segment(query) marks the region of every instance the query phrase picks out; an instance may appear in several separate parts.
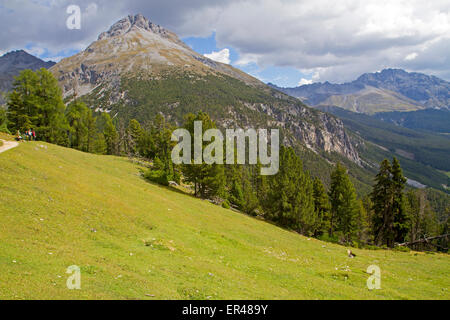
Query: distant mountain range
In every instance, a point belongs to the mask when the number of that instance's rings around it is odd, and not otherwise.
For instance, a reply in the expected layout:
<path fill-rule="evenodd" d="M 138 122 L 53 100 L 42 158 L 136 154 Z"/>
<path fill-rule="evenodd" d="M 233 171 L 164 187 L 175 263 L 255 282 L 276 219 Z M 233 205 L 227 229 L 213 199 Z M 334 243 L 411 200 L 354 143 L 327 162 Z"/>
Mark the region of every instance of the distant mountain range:
<path fill-rule="evenodd" d="M 10 91 L 14 80 L 14 76 L 17 76 L 21 71 L 26 69 L 30 69 L 34 71 L 43 68 L 49 69 L 57 63 L 51 61 L 47 62 L 27 53 L 26 51 L 22 50 L 18 50 L 7 53 L 0 57 L 0 92 L 4 93 Z M 1 96 L 0 98 L 0 103 L 2 103 Z"/>
<path fill-rule="evenodd" d="M 269 85 L 287 94 L 300 99 L 305 103 L 312 106 L 328 106 L 339 107 L 351 111 L 360 113 L 373 114 L 384 112 L 404 111 L 414 111 L 431 108 L 436 109 L 450 109 L 450 82 L 431 76 L 419 73 L 410 73 L 400 69 L 386 69 L 377 73 L 366 73 L 353 82 L 341 84 L 323 83 L 316 83 L 293 88 L 281 88 L 269 83 Z"/>

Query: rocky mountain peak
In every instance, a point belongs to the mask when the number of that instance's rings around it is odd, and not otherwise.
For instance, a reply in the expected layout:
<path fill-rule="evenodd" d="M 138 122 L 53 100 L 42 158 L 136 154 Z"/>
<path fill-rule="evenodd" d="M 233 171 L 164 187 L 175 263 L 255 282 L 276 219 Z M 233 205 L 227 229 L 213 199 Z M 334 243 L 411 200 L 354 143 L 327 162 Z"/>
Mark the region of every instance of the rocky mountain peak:
<path fill-rule="evenodd" d="M 162 27 L 153 23 L 141 14 L 138 14 L 134 16 L 130 15 L 120 20 L 113 25 L 111 27 L 108 31 L 104 32 L 99 36 L 98 40 L 101 40 L 123 35 L 130 32 L 134 30 L 145 30 L 166 37 L 171 33 Z"/>
<path fill-rule="evenodd" d="M 3 57 L 9 57 L 20 56 L 29 55 L 23 50 L 14 50 L 16 51 L 11 51 L 6 53 L 6 54 L 3 55 Z"/>
<path fill-rule="evenodd" d="M 366 73 L 360 76 L 356 81 L 357 82 L 367 83 L 371 81 L 378 81 L 382 82 L 391 81 L 395 81 L 399 79 L 404 79 L 412 76 L 416 74 L 414 73 L 409 73 L 404 70 L 400 69 L 395 69 L 389 68 L 391 69 L 385 69 L 380 72 L 372 73 Z"/>
<path fill-rule="evenodd" d="M 16 51 L 12 51 L 7 53 L 0 58 L 0 73 L 12 73 L 16 74 L 18 70 L 30 69 L 35 70 L 42 68 L 49 68 L 56 64 L 51 61 L 46 62 L 30 54 L 23 50 L 18 50 Z"/>
<path fill-rule="evenodd" d="M 51 61 L 46 62 L 36 57 L 31 55 L 23 50 L 15 50 L 7 53 L 0 58 L 0 73 L 16 73 L 18 68 L 20 70 L 26 69 L 30 69 L 35 70 L 41 68 L 49 68 L 56 63 Z"/>

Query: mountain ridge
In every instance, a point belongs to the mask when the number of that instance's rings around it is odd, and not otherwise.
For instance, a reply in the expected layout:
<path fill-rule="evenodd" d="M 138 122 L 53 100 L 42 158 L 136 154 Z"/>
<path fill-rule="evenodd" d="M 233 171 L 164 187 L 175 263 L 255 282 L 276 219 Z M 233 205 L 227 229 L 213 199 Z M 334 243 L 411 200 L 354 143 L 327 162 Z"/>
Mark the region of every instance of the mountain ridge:
<path fill-rule="evenodd" d="M 365 73 L 352 82 L 340 84 L 333 84 L 328 82 L 311 84 L 293 88 L 282 88 L 272 84 L 268 84 L 272 87 L 294 97 L 301 99 L 306 103 L 312 106 L 335 106 L 343 108 L 347 110 L 371 114 L 382 112 L 399 111 L 414 111 L 431 108 L 442 109 L 450 109 L 450 82 L 431 76 L 415 72 L 407 72 L 401 69 L 385 69 L 380 72 L 374 73 Z M 356 101 L 360 100 L 367 103 L 367 97 L 363 92 L 368 89 L 373 91 L 378 88 L 379 94 L 372 96 L 368 103 L 368 108 L 358 109 L 341 101 L 348 97 Z M 390 108 L 382 105 L 392 105 Z"/>
<path fill-rule="evenodd" d="M 6 93 L 11 90 L 14 80 L 14 76 L 18 76 L 21 70 L 30 69 L 34 71 L 43 68 L 49 69 L 57 63 L 50 61 L 46 62 L 28 53 L 24 50 L 15 50 L 7 53 L 0 57 L 0 92 Z M 4 102 L 3 101 L 1 95 L 0 97 L 0 103 Z"/>

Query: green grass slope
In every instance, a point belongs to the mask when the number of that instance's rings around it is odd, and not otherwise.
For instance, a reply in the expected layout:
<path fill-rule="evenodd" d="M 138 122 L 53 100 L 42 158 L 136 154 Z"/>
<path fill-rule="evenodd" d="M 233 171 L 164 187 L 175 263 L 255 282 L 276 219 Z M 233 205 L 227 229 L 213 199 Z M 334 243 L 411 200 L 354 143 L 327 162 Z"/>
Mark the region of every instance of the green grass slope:
<path fill-rule="evenodd" d="M 25 143 L 0 155 L 0 299 L 326 299 L 450 299 L 450 259 L 449 255 L 355 250 L 356 259 L 348 259 L 346 248 L 306 238 L 264 222 L 213 205 L 181 193 L 150 184 L 141 179 L 138 166 L 123 158 L 98 156 L 40 143 Z M 374 291 L 367 290 L 367 267 L 374 264 L 380 266 L 382 273 L 382 289 Z M 81 267 L 81 290 L 67 290 L 66 285 L 66 268 L 72 265 Z"/>

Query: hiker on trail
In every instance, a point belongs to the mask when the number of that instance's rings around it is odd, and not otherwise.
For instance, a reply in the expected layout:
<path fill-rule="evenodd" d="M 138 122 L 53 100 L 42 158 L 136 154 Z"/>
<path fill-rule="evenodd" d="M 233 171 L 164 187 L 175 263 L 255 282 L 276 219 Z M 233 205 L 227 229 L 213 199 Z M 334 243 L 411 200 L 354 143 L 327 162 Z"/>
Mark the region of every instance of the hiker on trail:
<path fill-rule="evenodd" d="M 21 141 L 23 141 L 23 137 L 21 135 L 19 130 L 17 130 L 16 139 L 16 140 L 20 142 Z"/>
<path fill-rule="evenodd" d="M 32 140 L 35 141 L 36 141 L 36 134 L 33 128 L 32 131 Z"/>
<path fill-rule="evenodd" d="M 32 133 L 31 128 L 28 132 L 29 141 L 30 141 L 34 140 L 32 138 Z"/>

